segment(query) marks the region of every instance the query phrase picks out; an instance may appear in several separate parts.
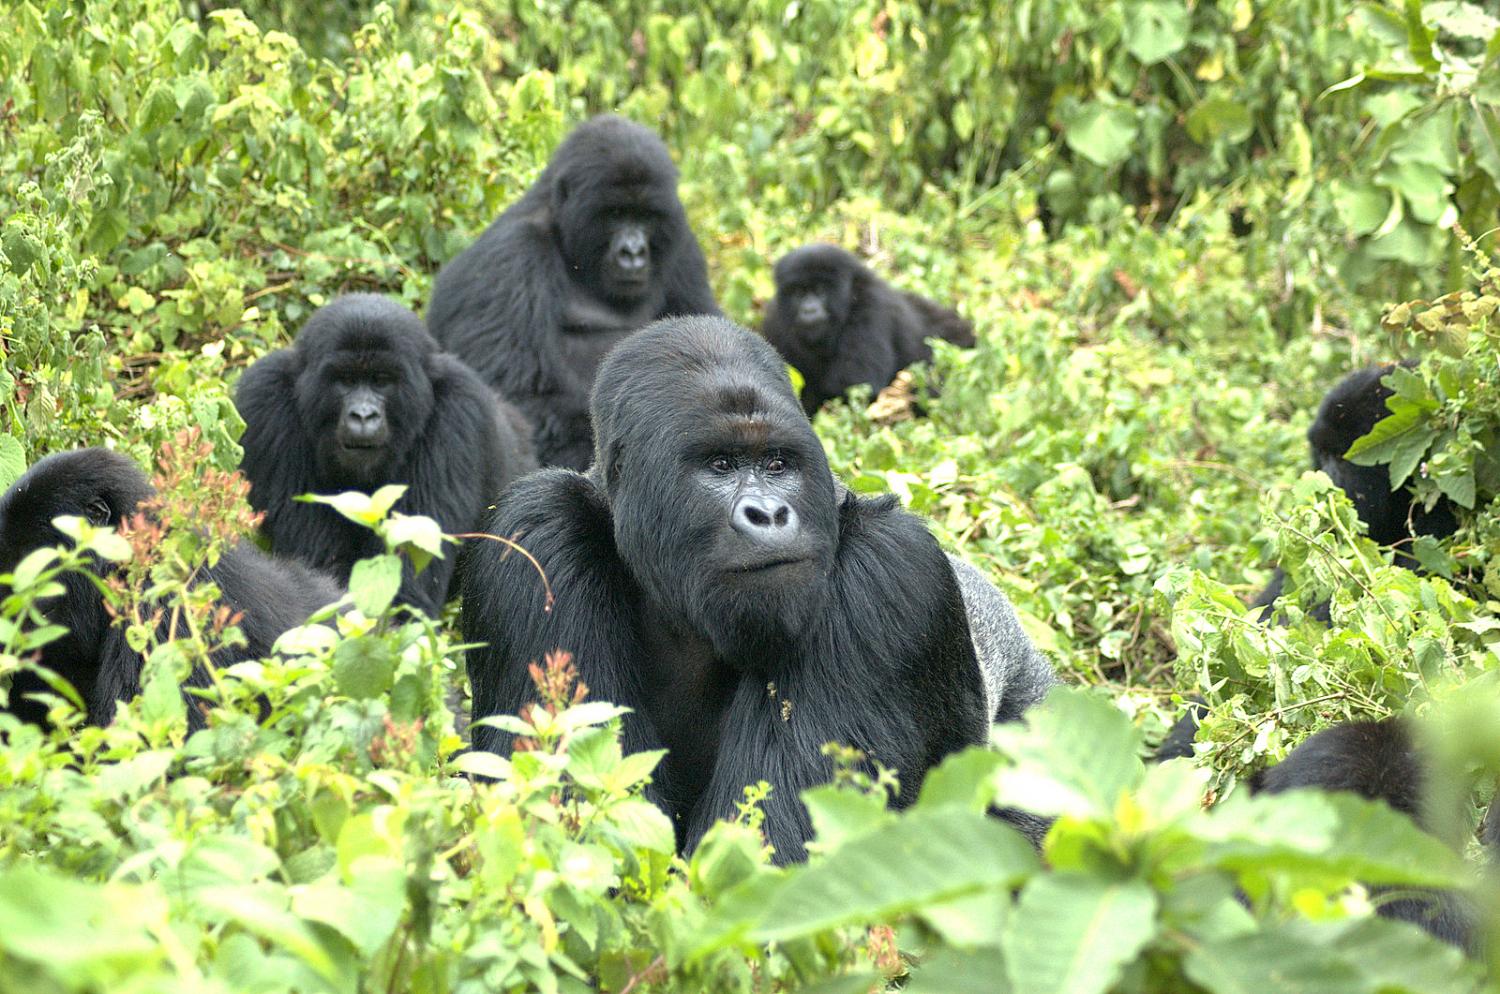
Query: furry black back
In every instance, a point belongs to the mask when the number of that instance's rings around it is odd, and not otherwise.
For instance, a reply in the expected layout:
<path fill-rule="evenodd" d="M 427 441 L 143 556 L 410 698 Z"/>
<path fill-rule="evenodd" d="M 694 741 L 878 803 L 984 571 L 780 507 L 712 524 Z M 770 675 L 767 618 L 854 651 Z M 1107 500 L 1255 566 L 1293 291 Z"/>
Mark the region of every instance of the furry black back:
<path fill-rule="evenodd" d="M 651 130 L 618 117 L 602 116 L 577 127 L 562 144 L 535 183 L 466 249 L 440 270 L 426 317 L 435 337 L 520 408 L 535 428 L 536 451 L 541 464 L 585 469 L 593 449 L 587 399 L 598 363 L 613 344 L 651 321 L 667 315 L 719 314 L 707 278 L 707 266 L 676 193 L 677 170 L 661 140 Z M 609 299 L 596 273 L 601 242 L 612 215 L 624 211 L 640 215 L 651 228 L 650 245 L 655 268 L 652 287 L 639 299 L 627 303 Z"/>
<path fill-rule="evenodd" d="M 938 337 L 968 348 L 976 344 L 971 324 L 952 310 L 920 296 L 892 288 L 852 254 L 834 245 L 807 245 L 784 256 L 775 266 L 776 295 L 767 306 L 761 332 L 804 377 L 802 400 L 807 413 L 812 414 L 827 401 L 862 383 L 878 393 L 903 368 L 932 357 L 926 338 Z"/>
<path fill-rule="evenodd" d="M 81 516 L 102 527 L 116 527 L 155 492 L 143 474 L 126 456 L 95 448 L 54 454 L 36 463 L 0 499 L 0 573 L 11 573 L 19 561 L 36 549 L 69 543 L 52 524 L 54 518 L 66 515 Z M 105 725 L 113 718 L 116 702 L 139 694 L 143 657 L 128 645 L 121 628 L 113 624 L 102 596 L 89 577 L 70 572 L 60 579 L 64 592 L 40 605 L 50 621 L 68 628 L 68 634 L 43 648 L 41 664 L 70 682 L 84 699 L 91 724 Z M 246 542 L 227 549 L 206 575 L 219 589 L 221 602 L 242 615 L 239 626 L 248 644 L 219 650 L 214 661 L 219 665 L 266 656 L 280 633 L 305 621 L 310 614 L 342 596 L 342 590 L 327 577 L 295 565 L 275 562 Z M 34 673 L 18 673 L 10 692 L 9 712 L 38 725 L 45 721 L 46 707 L 27 696 L 48 689 Z M 189 700 L 189 727 L 203 727 L 203 715 Z M 206 686 L 209 676 L 201 670 L 191 675 L 187 685 Z M 165 611 L 160 634 L 169 635 L 171 611 Z M 96 564 L 100 575 L 108 575 L 114 567 L 103 562 Z"/>
<path fill-rule="evenodd" d="M 384 484 L 404 484 L 409 488 L 395 507 L 404 513 L 430 516 L 448 533 L 471 532 L 502 488 L 536 466 L 523 418 L 456 358 L 441 352 L 416 315 L 392 300 L 367 293 L 341 297 L 314 314 L 291 346 L 263 357 L 245 372 L 236 389 L 235 401 L 246 424 L 241 468 L 251 484 L 250 504 L 265 513 L 264 530 L 276 554 L 331 573 L 345 583 L 355 562 L 384 551 L 378 536 L 326 506 L 294 501 L 302 493 L 372 492 Z M 390 430 L 382 455 L 369 459 L 369 473 L 354 472 L 340 459 L 338 425 L 351 390 L 364 390 L 375 399 Z M 405 566 L 398 600 L 435 615 L 446 601 L 457 552 L 451 548 L 444 559 L 434 561 L 420 574 Z"/>

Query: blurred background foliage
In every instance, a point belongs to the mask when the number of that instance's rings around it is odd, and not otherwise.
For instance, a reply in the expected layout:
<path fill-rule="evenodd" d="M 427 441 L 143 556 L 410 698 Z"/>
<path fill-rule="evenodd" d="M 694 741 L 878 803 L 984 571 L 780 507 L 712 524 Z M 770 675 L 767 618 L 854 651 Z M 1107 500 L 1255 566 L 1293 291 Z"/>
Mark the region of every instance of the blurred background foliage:
<path fill-rule="evenodd" d="M 150 0 L 9 3 L 0 53 L 0 486 L 43 453 L 78 444 L 111 444 L 143 461 L 183 429 L 197 429 L 223 469 L 237 466 L 240 422 L 228 398 L 239 368 L 288 339 L 312 310 L 341 292 L 373 289 L 423 309 L 434 272 L 528 185 L 571 124 L 613 110 L 659 129 L 683 169 L 682 193 L 725 311 L 753 328 L 771 288 L 771 263 L 804 241 L 831 240 L 858 251 L 895 284 L 954 302 L 980 329 L 979 350 L 939 349 L 929 372 L 943 383 L 926 419 L 884 423 L 858 403 L 834 405 L 816 419 L 836 470 L 860 490 L 892 490 L 1001 584 L 1069 680 L 1105 687 L 1152 740 L 1184 692 L 1204 692 L 1213 706 L 1201 747 L 1215 795 L 1330 720 L 1387 714 L 1493 682 L 1500 542 L 1490 444 L 1500 427 L 1493 255 L 1500 202 L 1500 20 L 1482 4 L 1428 0 L 992 0 L 669 0 L 665 2 L 252 0 L 238 5 Z M 1411 383 L 1403 452 L 1420 495 L 1459 497 L 1466 529 L 1424 552 L 1427 576 L 1395 569 L 1349 526 L 1349 505 L 1306 470 L 1305 431 L 1320 395 L 1352 367 L 1405 355 L 1425 357 Z M 411 777 L 372 788 L 368 755 L 381 706 L 363 698 L 346 713 L 308 710 L 293 737 L 358 728 L 363 768 L 330 746 L 315 777 L 271 762 L 299 799 L 222 801 L 217 818 L 250 820 L 273 849 L 312 831 L 338 850 L 345 883 L 356 879 L 327 791 L 355 818 L 371 818 L 371 789 L 430 839 L 453 841 L 455 828 L 509 846 L 512 814 L 485 809 L 481 831 L 435 787 L 417 787 L 435 745 L 397 757 Z M 0 853 L 48 852 L 52 870 L 115 880 L 140 838 L 110 861 L 91 849 L 109 834 L 41 798 L 0 816 L 24 841 Z M 1334 596 L 1333 623 L 1261 628 L 1243 608 L 1278 558 L 1302 563 L 1287 589 L 1303 609 L 1328 598 L 1332 578 L 1357 569 L 1365 581 Z M 112 793 L 113 819 L 145 800 L 190 821 L 194 777 Z M 596 910 L 612 888 L 669 903 L 658 862 L 588 879 Z M 355 846 L 422 860 L 415 835 L 362 822 Z M 413 980 L 399 960 L 403 941 L 348 940 L 416 991 L 450 988 Z M 39 770 L 72 781 L 65 762 L 16 752 L 5 777 L 34 789 Z M 656 982 L 654 956 L 620 952 L 609 976 Z M 594 923 L 665 943 L 656 905 L 637 920 Z M 782 951 L 762 976 L 810 976 L 827 967 Z M 240 936 L 299 945 L 282 933 L 235 905 Z M 544 991 L 558 968 L 547 943 L 538 963 L 513 967 Z M 307 989 L 342 983 L 336 966 L 303 957 Z M 431 876 L 426 901 L 456 903 L 465 892 Z M 413 667 L 416 635 L 381 636 Z M 264 883 L 259 854 L 243 861 L 244 887 Z M 421 657 L 453 671 L 453 655 L 424 641 Z M 216 792 L 251 783 L 225 765 Z M 99 900 L 138 900 L 115 882 Z"/>

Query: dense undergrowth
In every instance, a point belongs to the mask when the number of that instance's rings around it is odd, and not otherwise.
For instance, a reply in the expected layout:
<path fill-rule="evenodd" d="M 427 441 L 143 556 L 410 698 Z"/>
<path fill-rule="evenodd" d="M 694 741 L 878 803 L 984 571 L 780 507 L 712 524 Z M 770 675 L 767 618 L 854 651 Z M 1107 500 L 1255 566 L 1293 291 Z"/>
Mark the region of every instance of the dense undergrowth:
<path fill-rule="evenodd" d="M 944 765 L 900 818 L 857 773 L 810 795 L 821 856 L 793 872 L 764 865 L 751 804 L 683 866 L 672 861 L 672 830 L 638 792 L 652 757 L 621 757 L 607 701 L 572 702 L 565 657 L 546 664 L 551 707 L 533 717 L 537 748 L 510 761 L 455 753 L 448 688 L 462 684 L 452 630 L 394 612 L 381 583 L 357 584 L 351 611 L 288 640 L 284 658 L 234 668 L 205 692 L 214 720 L 190 740 L 174 679 L 232 629 L 153 648 L 144 694 L 110 729 L 81 729 L 74 711 L 53 737 L 10 725 L 0 756 L 0 992 L 874 990 L 904 978 L 907 991 L 1478 990 L 1482 968 L 1410 928 L 1369 917 L 1365 884 L 1472 886 L 1473 871 L 1390 812 L 1340 798 L 1245 798 L 1241 778 L 1330 721 L 1432 709 L 1433 748 L 1447 765 L 1454 838 L 1468 838 L 1500 768 L 1500 705 L 1493 697 L 1500 575 L 1495 235 L 1500 185 L 1500 24 L 1465 3 L 1205 0 L 952 4 L 860 1 L 425 3 L 34 1 L 8 5 L 0 43 L 0 486 L 56 448 L 106 443 L 158 468 L 169 520 L 243 531 L 245 512 L 212 474 L 238 465 L 232 380 L 336 293 L 376 289 L 422 308 L 434 272 L 531 180 L 570 124 L 609 109 L 658 127 L 682 166 L 684 199 L 727 313 L 754 327 L 779 254 L 817 238 L 856 248 L 895 283 L 955 302 L 980 330 L 979 350 L 938 349 L 942 391 L 923 420 L 875 420 L 860 403 L 833 406 L 815 421 L 836 471 L 858 489 L 894 491 L 1012 596 L 1028 629 L 1074 684 L 1029 725 Z M 1321 393 L 1356 364 L 1421 354 L 1376 457 L 1463 507 L 1464 531 L 1418 550 L 1426 575 L 1400 570 L 1358 534 L 1347 501 L 1306 470 L 1305 430 Z M 142 611 L 215 552 L 194 530 L 174 529 L 127 549 L 82 525 L 80 547 L 139 561 L 119 610 L 150 641 Z M 20 570 L 0 611 L 0 675 L 27 664 L 35 599 L 81 552 Z M 1199 762 L 1146 769 L 1136 760 L 1189 691 L 1211 701 Z M 1303 608 L 1333 597 L 1332 622 L 1262 628 L 1243 607 L 1279 559 Z M 982 808 L 996 796 L 1060 817 L 1041 863 Z M 478 790 L 455 776 L 467 770 L 498 778 Z"/>

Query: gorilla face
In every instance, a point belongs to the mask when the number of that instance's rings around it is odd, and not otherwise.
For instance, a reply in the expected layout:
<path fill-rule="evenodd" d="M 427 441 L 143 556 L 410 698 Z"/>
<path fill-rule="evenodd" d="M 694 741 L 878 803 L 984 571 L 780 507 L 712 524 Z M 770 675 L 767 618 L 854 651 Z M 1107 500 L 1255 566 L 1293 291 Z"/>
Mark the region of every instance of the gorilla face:
<path fill-rule="evenodd" d="M 660 140 L 644 129 L 616 119 L 602 119 L 575 132 L 558 151 L 550 198 L 554 233 L 573 278 L 604 300 L 631 306 L 659 291 L 663 266 L 674 250 L 672 232 L 685 226 L 676 192 L 677 171 Z"/>
<path fill-rule="evenodd" d="M 594 406 L 600 468 L 613 513 L 616 547 L 646 596 L 687 629 L 707 639 L 720 657 L 737 664 L 794 643 L 823 604 L 838 542 L 837 499 L 822 448 L 793 395 L 777 354 L 762 339 L 719 319 L 704 319 L 653 325 L 618 346 L 600 371 Z M 683 374 L 692 386 L 682 393 Z"/>
<path fill-rule="evenodd" d="M 823 352 L 831 352 L 837 344 L 838 333 L 852 310 L 855 278 L 861 265 L 854 257 L 834 246 L 816 245 L 802 248 L 783 257 L 775 266 L 776 306 L 785 322 L 795 328 L 799 339 L 808 347 Z"/>
<path fill-rule="evenodd" d="M 1388 365 L 1367 368 L 1350 374 L 1327 394 L 1308 433 L 1313 468 L 1325 472 L 1335 485 L 1346 492 L 1361 520 L 1366 523 L 1370 538 L 1381 545 L 1393 545 L 1410 539 L 1413 534 L 1443 537 L 1455 531 L 1458 524 L 1446 502 L 1441 502 L 1430 511 L 1422 507 L 1411 507 L 1410 491 L 1405 487 L 1392 492 L 1388 465 L 1360 466 L 1343 458 L 1350 446 L 1390 413 L 1386 401 L 1393 392 L 1380 381 L 1393 367 Z M 1415 365 L 1409 360 L 1402 365 Z"/>
<path fill-rule="evenodd" d="M 115 527 L 155 493 L 143 474 L 126 456 L 104 449 L 94 448 L 54 454 L 33 465 L 0 499 L 0 573 L 11 573 L 23 558 L 38 549 L 71 543 L 51 522 L 59 516 L 79 516 L 100 527 Z M 98 593 L 89 578 L 73 572 L 60 577 L 65 592 L 48 603 L 45 610 L 50 619 L 69 628 L 72 639 L 86 642 L 97 639 L 109 622 Z"/>
<path fill-rule="evenodd" d="M 362 487 L 390 477 L 424 429 L 435 402 L 426 363 L 437 347 L 415 316 L 395 302 L 373 295 L 354 295 L 338 299 L 318 312 L 299 333 L 295 347 L 304 355 L 304 368 L 297 381 L 297 407 L 310 436 L 316 439 L 318 472 L 328 484 Z"/>

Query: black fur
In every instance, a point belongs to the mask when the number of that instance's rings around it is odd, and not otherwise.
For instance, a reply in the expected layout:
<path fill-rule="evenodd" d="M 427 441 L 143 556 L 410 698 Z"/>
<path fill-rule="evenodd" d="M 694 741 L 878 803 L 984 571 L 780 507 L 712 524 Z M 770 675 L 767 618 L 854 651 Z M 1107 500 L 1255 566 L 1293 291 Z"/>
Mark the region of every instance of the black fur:
<path fill-rule="evenodd" d="M 251 485 L 250 505 L 265 513 L 264 530 L 274 552 L 329 571 L 346 583 L 354 562 L 382 552 L 382 541 L 369 529 L 349 521 L 328 506 L 293 501 L 298 494 L 372 491 L 392 482 L 409 486 L 396 509 L 433 518 L 449 533 L 472 531 L 502 487 L 536 466 L 521 416 L 497 397 L 467 366 L 439 350 L 417 316 L 392 300 L 366 293 L 342 297 L 321 309 L 304 325 L 292 346 L 265 356 L 243 374 L 236 391 L 236 403 L 246 423 L 241 468 Z M 398 600 L 435 615 L 446 599 L 457 554 L 451 552 L 418 574 L 406 563 Z M 361 389 L 378 408 L 386 435 L 368 448 L 343 447 L 340 432 Z"/>
<path fill-rule="evenodd" d="M 706 264 L 676 193 L 677 170 L 661 140 L 647 128 L 613 116 L 601 116 L 581 125 L 566 139 L 533 186 L 462 253 L 442 268 L 435 282 L 427 317 L 434 336 L 519 407 L 536 428 L 535 448 L 541 463 L 585 470 L 592 452 L 588 396 L 598 364 L 610 347 L 630 333 L 665 315 L 719 314 L 707 280 Z M 616 243 L 629 234 L 640 235 L 649 246 L 641 284 L 624 286 L 611 279 L 609 260 L 624 248 Z"/>
<path fill-rule="evenodd" d="M 63 515 L 83 516 L 98 526 L 116 527 L 155 491 L 130 459 L 108 450 L 94 448 L 55 454 L 38 462 L 0 498 L 0 573 L 10 573 L 26 555 L 37 549 L 70 543 L 50 522 Z M 90 578 L 74 571 L 60 577 L 65 592 L 41 604 L 47 619 L 68 629 L 68 634 L 44 647 L 40 663 L 73 684 L 87 705 L 89 722 L 103 726 L 112 720 L 117 702 L 139 694 L 143 658 L 127 644 L 122 628 L 113 624 L 101 594 Z M 311 613 L 341 597 L 343 592 L 328 578 L 297 565 L 274 561 L 247 542 L 228 548 L 206 575 L 220 590 L 221 602 L 244 615 L 238 623 L 248 645 L 219 650 L 214 659 L 219 666 L 264 656 L 281 633 L 304 622 Z M 45 723 L 46 707 L 26 695 L 50 689 L 32 672 L 17 673 L 10 691 L 9 713 L 36 724 Z M 203 715 L 189 699 L 189 727 L 203 727 Z M 189 686 L 207 686 L 208 674 L 199 670 L 187 680 Z M 161 634 L 166 635 L 170 612 L 165 612 Z M 97 567 L 107 576 L 112 565 L 100 562 Z"/>
<path fill-rule="evenodd" d="M 947 753 L 985 738 L 985 695 L 954 570 L 920 520 L 902 511 L 893 498 L 838 497 L 822 448 L 795 399 L 779 357 L 761 338 L 722 319 L 695 318 L 660 321 L 618 347 L 602 366 L 592 399 L 598 449 L 590 475 L 547 469 L 520 481 L 501 499 L 487 531 L 516 536 L 544 567 L 558 600 L 546 613 L 540 580 L 525 559 L 484 541 L 466 546 L 460 570 L 463 638 L 485 644 L 467 656 L 476 716 L 514 713 L 535 696 L 526 666 L 557 647 L 572 652 L 592 696 L 633 707 L 623 726 L 628 751 L 666 746 L 671 752 L 656 774 L 650 795 L 675 819 L 681 847 L 690 851 L 715 820 L 733 816 L 744 787 L 763 779 L 774 785 L 764 828 L 780 862 L 801 859 L 811 826 L 798 794 L 830 777 L 824 742 L 848 743 L 901 774 L 900 805 L 914 799 L 925 771 Z M 507 752 L 509 737 L 492 729 L 476 729 L 476 747 Z"/>
<path fill-rule="evenodd" d="M 1323 471 L 1350 498 L 1371 539 L 1382 546 L 1395 546 L 1395 563 L 1415 568 L 1415 561 L 1406 550 L 1415 536 L 1446 538 L 1456 531 L 1459 526 L 1450 502 L 1442 498 L 1430 511 L 1413 502 L 1410 484 L 1392 492 L 1388 465 L 1359 466 L 1343 458 L 1350 446 L 1391 413 L 1385 403 L 1393 391 L 1380 381 L 1395 368 L 1391 365 L 1369 367 L 1349 374 L 1324 397 L 1308 436 L 1312 468 Z M 1278 566 L 1268 587 L 1257 596 L 1250 606 L 1268 608 L 1261 617 L 1268 618 L 1270 606 L 1281 594 L 1286 577 Z M 1320 620 L 1329 620 L 1327 604 L 1318 606 L 1311 614 Z M 1410 359 L 1402 365 L 1415 365 Z"/>
<path fill-rule="evenodd" d="M 1251 777 L 1250 786 L 1253 792 L 1278 793 L 1293 789 L 1314 788 L 1329 791 L 1349 791 L 1367 799 L 1381 801 L 1413 819 L 1419 827 L 1432 830 L 1423 806 L 1427 769 L 1407 724 L 1393 717 L 1379 722 L 1350 722 L 1330 727 L 1308 738 L 1279 763 Z M 1378 902 L 1378 913 L 1383 917 L 1415 923 L 1437 938 L 1474 953 L 1477 949 L 1478 930 L 1473 907 L 1462 895 L 1445 891 L 1419 888 L 1372 888 L 1372 896 L 1387 895 Z"/>
<path fill-rule="evenodd" d="M 766 308 L 762 333 L 803 376 L 802 407 L 811 416 L 828 400 L 840 396 L 853 386 L 867 383 L 874 392 L 884 388 L 903 368 L 932 356 L 926 338 L 937 337 L 968 348 L 976 344 L 971 324 L 953 311 L 920 296 L 890 287 L 851 253 L 832 245 L 809 245 L 785 255 L 775 266 L 776 295 Z"/>

